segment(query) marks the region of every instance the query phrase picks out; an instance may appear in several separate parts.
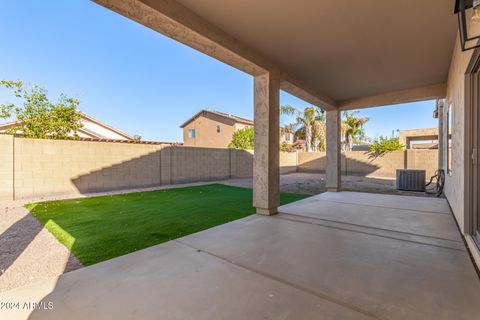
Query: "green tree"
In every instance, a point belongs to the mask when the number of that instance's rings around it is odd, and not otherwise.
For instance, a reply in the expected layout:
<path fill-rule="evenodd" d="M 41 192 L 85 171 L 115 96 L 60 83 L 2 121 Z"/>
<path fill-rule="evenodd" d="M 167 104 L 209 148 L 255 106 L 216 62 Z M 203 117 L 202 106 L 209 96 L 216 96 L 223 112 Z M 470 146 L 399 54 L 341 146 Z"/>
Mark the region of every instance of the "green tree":
<path fill-rule="evenodd" d="M 399 138 L 397 137 L 393 137 L 389 138 L 381 135 L 378 139 L 374 139 L 374 140 L 370 146 L 370 151 L 378 155 L 386 152 L 391 151 L 401 150 L 404 146 L 399 142 Z"/>
<path fill-rule="evenodd" d="M 294 107 L 289 105 L 283 105 L 280 110 L 282 114 L 296 116 L 296 122 L 288 126 L 294 131 L 296 137 L 304 137 L 306 146 L 306 152 L 315 151 L 324 151 L 326 143 L 325 117 L 321 109 L 313 106 L 305 108 L 303 112 L 298 110 Z"/>
<path fill-rule="evenodd" d="M 254 128 L 252 127 L 245 127 L 245 128 L 235 131 L 232 136 L 232 140 L 227 147 L 231 148 L 247 150 L 253 150 L 254 148 Z"/>
<path fill-rule="evenodd" d="M 365 141 L 366 139 L 364 127 L 365 123 L 370 119 L 367 117 L 357 117 L 358 111 L 354 111 L 352 112 L 344 111 L 343 116 L 341 128 L 344 139 L 343 143 L 343 147 L 344 151 L 351 151 L 354 143 L 359 143 Z"/>
<path fill-rule="evenodd" d="M 76 109 L 79 104 L 79 100 L 67 97 L 64 93 L 60 97 L 57 102 L 51 102 L 47 97 L 47 91 L 43 88 L 36 85 L 29 87 L 25 86 L 21 81 L 13 81 L 1 80 L 0 85 L 12 91 L 16 99 L 23 100 L 23 104 L 20 106 L 8 102 L 0 104 L 0 118 L 6 118 L 15 117 L 15 120 L 19 121 L 19 125 L 8 130 L 6 134 L 14 134 L 18 131 L 21 131 L 23 136 L 28 138 L 55 139 L 66 139 L 71 135 L 77 138 L 77 130 L 83 126 L 80 121 L 82 114 Z"/>

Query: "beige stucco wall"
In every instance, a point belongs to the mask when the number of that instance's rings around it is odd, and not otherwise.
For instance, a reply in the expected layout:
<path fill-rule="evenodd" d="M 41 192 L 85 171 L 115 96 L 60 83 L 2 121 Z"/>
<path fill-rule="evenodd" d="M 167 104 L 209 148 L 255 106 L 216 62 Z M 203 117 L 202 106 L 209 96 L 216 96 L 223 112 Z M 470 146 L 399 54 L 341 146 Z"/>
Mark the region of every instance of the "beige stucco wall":
<path fill-rule="evenodd" d="M 451 105 L 453 113 L 451 131 L 451 166 L 452 170 L 450 174 L 446 173 L 446 179 L 444 191 L 462 232 L 465 232 L 465 200 L 464 196 L 465 192 L 465 178 L 464 174 L 465 150 L 464 138 L 465 108 L 465 73 L 473 52 L 472 50 L 464 52 L 461 51 L 458 37 L 457 39 L 450 66 L 447 87 L 447 93 L 444 116 L 444 132 L 445 133 L 448 120 L 448 106 Z M 447 145 L 447 137 L 444 133 L 444 144 Z M 447 150 L 445 148 L 444 159 L 447 159 L 446 154 Z M 447 173 L 447 167 L 443 168 Z"/>
<path fill-rule="evenodd" d="M 243 129 L 247 127 L 251 127 L 251 125 L 241 123 L 213 114 L 207 114 L 207 116 L 201 115 L 194 119 L 183 128 L 183 140 L 185 146 L 212 148 L 227 148 L 232 139 L 232 136 L 235 131 Z M 293 143 L 293 134 L 289 135 L 290 140 L 287 140 L 287 134 L 280 129 L 280 143 L 286 142 L 287 143 Z M 189 138 L 188 133 L 189 129 L 195 129 L 196 133 L 196 138 Z M 220 125 L 221 130 L 219 134 L 217 131 L 217 125 Z"/>
<path fill-rule="evenodd" d="M 418 129 L 399 130 L 399 143 L 405 147 L 402 149 L 411 149 L 410 143 L 411 141 L 420 140 L 438 140 L 438 128 L 422 128 Z"/>
<path fill-rule="evenodd" d="M 209 114 L 208 116 L 201 115 L 186 125 L 183 129 L 183 140 L 185 146 L 203 147 L 212 148 L 227 148 L 229 143 L 231 142 L 232 136 L 235 130 L 235 122 L 213 114 Z M 191 129 L 195 129 L 196 133 L 196 138 L 188 138 L 188 131 Z M 217 134 L 217 125 L 220 125 L 221 131 Z"/>
<path fill-rule="evenodd" d="M 438 154 L 437 150 L 407 150 L 401 151 L 388 152 L 380 156 L 375 156 L 369 152 L 359 151 L 354 151 L 342 153 L 341 160 L 341 170 L 343 175 L 353 174 L 392 178 L 396 176 L 396 169 L 401 169 L 405 168 L 414 169 L 425 169 L 427 178 L 433 175 L 438 165 Z M 312 152 L 310 153 L 302 152 L 298 154 L 298 171 L 309 172 L 324 172 L 326 165 L 326 152 Z"/>

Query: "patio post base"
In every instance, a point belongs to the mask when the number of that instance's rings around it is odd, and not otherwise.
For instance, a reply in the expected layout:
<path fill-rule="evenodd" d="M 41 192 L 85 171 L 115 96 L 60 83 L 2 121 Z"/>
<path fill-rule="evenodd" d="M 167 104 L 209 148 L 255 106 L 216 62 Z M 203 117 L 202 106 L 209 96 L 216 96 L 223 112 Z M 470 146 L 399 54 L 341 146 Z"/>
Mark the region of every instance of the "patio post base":
<path fill-rule="evenodd" d="M 266 216 L 274 215 L 278 213 L 278 208 L 276 207 L 272 208 L 256 208 L 256 213 L 262 215 L 268 215 Z"/>

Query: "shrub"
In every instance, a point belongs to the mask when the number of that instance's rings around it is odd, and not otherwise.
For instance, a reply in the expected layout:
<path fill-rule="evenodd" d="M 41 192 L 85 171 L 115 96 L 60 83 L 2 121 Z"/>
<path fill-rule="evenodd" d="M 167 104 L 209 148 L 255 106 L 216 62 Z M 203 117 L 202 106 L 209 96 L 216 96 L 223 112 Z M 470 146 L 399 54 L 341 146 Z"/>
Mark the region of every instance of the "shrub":
<path fill-rule="evenodd" d="M 374 140 L 370 146 L 370 151 L 375 153 L 377 154 L 381 154 L 386 152 L 391 151 L 401 150 L 404 146 L 399 142 L 399 138 L 397 137 L 387 138 L 389 137 L 380 136 L 379 138 Z"/>
<path fill-rule="evenodd" d="M 252 127 L 245 127 L 245 128 L 235 131 L 232 136 L 232 140 L 227 147 L 231 148 L 247 150 L 253 150 L 254 148 L 254 128 Z"/>

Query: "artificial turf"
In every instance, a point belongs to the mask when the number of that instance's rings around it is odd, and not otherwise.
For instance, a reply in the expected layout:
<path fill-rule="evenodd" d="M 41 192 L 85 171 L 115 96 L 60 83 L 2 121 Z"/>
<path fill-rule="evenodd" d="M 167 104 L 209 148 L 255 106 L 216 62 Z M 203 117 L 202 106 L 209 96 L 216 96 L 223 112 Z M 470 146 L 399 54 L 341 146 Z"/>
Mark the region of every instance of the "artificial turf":
<path fill-rule="evenodd" d="M 62 243 L 85 265 L 90 265 L 170 240 L 203 230 L 253 214 L 255 210 L 252 206 L 252 189 L 216 184 L 106 196 L 69 200 L 34 203 L 27 205 L 31 213 Z M 280 203 L 284 204 L 302 199 L 305 195 L 282 193 Z"/>

